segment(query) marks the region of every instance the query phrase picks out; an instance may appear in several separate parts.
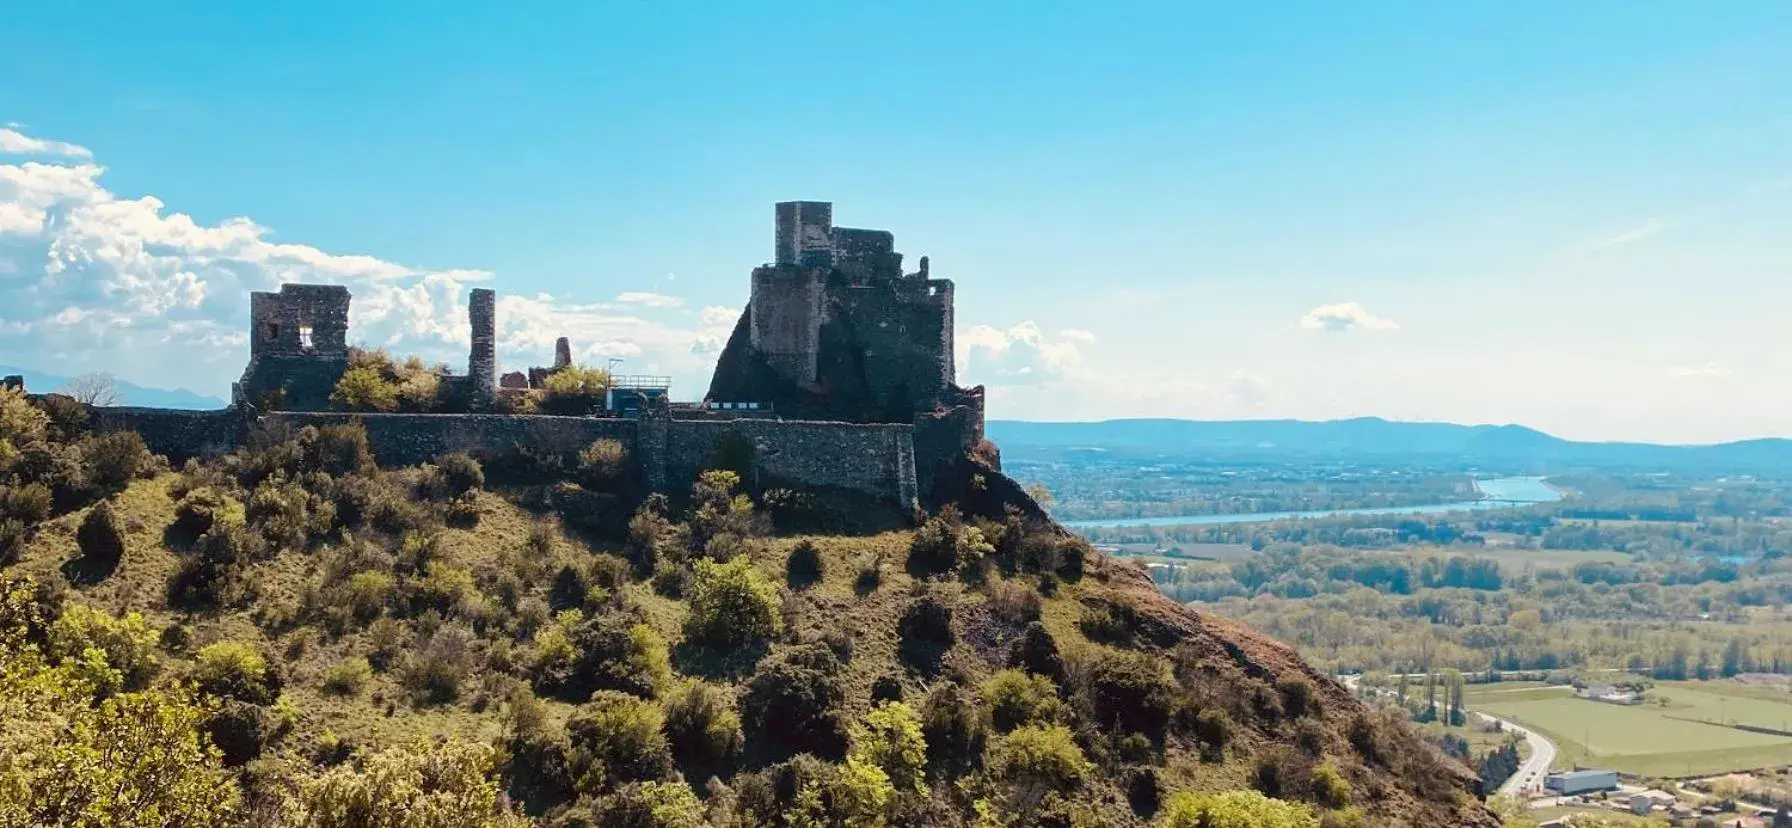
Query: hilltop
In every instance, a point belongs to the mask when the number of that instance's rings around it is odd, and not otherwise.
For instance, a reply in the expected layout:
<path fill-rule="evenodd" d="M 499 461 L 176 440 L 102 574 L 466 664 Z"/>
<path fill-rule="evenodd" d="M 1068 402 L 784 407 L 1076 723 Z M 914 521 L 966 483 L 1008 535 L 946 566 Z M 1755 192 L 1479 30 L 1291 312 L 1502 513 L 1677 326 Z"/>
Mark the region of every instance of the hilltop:
<path fill-rule="evenodd" d="M 619 476 L 617 446 L 599 442 L 573 467 L 486 464 L 456 454 L 416 467 L 377 468 L 355 424 L 260 435 L 243 449 L 172 471 L 125 433 L 82 435 L 71 409 L 33 418 L 15 393 L 6 403 L 4 580 L 0 742 L 30 759 L 0 768 L 0 815 L 57 823 L 74 807 L 103 808 L 100 765 L 72 775 L 43 764 L 71 739 L 16 713 L 51 708 L 93 743 L 124 737 L 121 706 L 162 711 L 137 796 L 154 800 L 153 779 L 176 779 L 173 803 L 130 824 L 368 824 L 384 808 L 490 815 L 476 824 L 632 825 L 1139 824 L 1236 807 L 1288 812 L 1296 825 L 1497 825 L 1472 795 L 1470 774 L 1261 634 L 1165 600 L 1139 569 L 1101 557 L 1042 517 L 990 510 L 977 478 L 953 505 L 910 526 L 847 536 L 795 491 L 747 491 L 737 471 L 710 471 L 678 498 L 640 496 Z M 59 806 L 31 793 L 54 788 Z"/>

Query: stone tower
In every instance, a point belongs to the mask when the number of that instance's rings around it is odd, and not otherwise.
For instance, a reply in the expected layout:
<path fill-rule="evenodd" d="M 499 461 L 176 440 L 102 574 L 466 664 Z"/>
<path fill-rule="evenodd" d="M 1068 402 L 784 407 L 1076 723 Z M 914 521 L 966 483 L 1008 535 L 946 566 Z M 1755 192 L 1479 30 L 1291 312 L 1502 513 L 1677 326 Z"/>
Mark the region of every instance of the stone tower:
<path fill-rule="evenodd" d="M 469 317 L 471 332 L 471 345 L 468 368 L 469 399 L 474 409 L 490 408 L 495 392 L 495 294 L 492 289 L 476 288 L 471 290 L 469 301 Z"/>

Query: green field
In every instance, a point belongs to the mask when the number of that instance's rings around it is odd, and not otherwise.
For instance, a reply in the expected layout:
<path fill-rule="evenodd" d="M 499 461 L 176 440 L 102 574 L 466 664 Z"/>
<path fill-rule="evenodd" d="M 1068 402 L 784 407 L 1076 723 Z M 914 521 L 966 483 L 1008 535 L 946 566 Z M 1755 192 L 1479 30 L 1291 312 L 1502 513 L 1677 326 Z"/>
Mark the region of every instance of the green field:
<path fill-rule="evenodd" d="M 1470 708 L 1512 720 L 1543 733 L 1558 745 L 1558 766 L 1595 765 L 1648 776 L 1687 776 L 1792 764 L 1792 738 L 1744 731 L 1685 719 L 1723 720 L 1774 727 L 1792 719 L 1792 705 L 1762 698 L 1757 694 L 1737 695 L 1724 683 L 1676 682 L 1655 691 L 1670 698 L 1669 705 L 1620 706 L 1572 698 L 1557 690 L 1528 686 L 1475 688 L 1467 697 Z"/>

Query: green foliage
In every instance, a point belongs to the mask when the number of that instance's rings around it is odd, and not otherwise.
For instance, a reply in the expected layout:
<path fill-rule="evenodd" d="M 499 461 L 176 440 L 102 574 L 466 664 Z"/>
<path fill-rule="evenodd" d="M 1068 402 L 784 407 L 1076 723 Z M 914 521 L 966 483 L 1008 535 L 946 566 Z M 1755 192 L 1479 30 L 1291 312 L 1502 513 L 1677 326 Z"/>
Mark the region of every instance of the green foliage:
<path fill-rule="evenodd" d="M 1353 797 L 1353 788 L 1334 763 L 1322 762 L 1313 768 L 1311 776 L 1311 787 L 1314 799 L 1327 806 L 1333 808 L 1344 808 L 1351 804 Z"/>
<path fill-rule="evenodd" d="M 611 376 L 606 370 L 577 365 L 570 365 L 554 372 L 543 381 L 543 388 L 549 397 L 602 397 L 610 386 Z"/>
<path fill-rule="evenodd" d="M 529 822 L 507 811 L 492 773 L 495 757 L 487 746 L 452 740 L 441 745 L 420 744 L 410 748 L 392 748 L 366 757 L 357 768 L 342 764 L 301 781 L 281 816 L 280 825 L 291 828 L 521 828 Z"/>
<path fill-rule="evenodd" d="M 769 638 L 782 630 L 781 601 L 776 586 L 747 558 L 741 557 L 722 563 L 707 559 L 696 560 L 689 598 L 689 613 L 685 627 L 686 635 L 693 640 L 714 646 L 737 646 Z"/>
<path fill-rule="evenodd" d="M 722 688 L 697 680 L 686 680 L 672 690 L 665 703 L 665 730 L 673 753 L 680 761 L 711 766 L 732 761 L 740 752 L 744 743 L 740 715 L 735 711 L 731 695 Z"/>
<path fill-rule="evenodd" d="M 1016 669 L 1005 669 L 995 674 L 982 685 L 982 695 L 989 708 L 992 726 L 999 732 L 1005 732 L 1030 724 L 1048 724 L 1059 720 L 1063 713 L 1063 706 L 1056 686 L 1051 680 Z"/>
<path fill-rule="evenodd" d="M 201 692 L 214 697 L 238 700 L 261 705 L 271 704 L 279 694 L 281 682 L 262 654 L 254 645 L 240 641 L 221 641 L 202 648 L 197 655 L 192 678 Z"/>
<path fill-rule="evenodd" d="M 1060 652 L 1050 632 L 1038 620 L 1028 624 L 1010 652 L 1009 665 L 1061 682 L 1066 673 Z"/>
<path fill-rule="evenodd" d="M 26 527 L 41 523 L 51 515 L 54 504 L 51 491 L 41 483 L 27 483 L 16 485 L 0 485 L 0 520 L 14 519 Z"/>
<path fill-rule="evenodd" d="M 538 632 L 532 669 L 538 691 L 554 693 L 570 701 L 583 701 L 598 691 L 615 690 L 651 699 L 668 686 L 671 677 L 670 658 L 666 643 L 649 625 L 619 613 L 605 613 L 586 620 L 576 609 L 562 612 L 553 624 Z"/>
<path fill-rule="evenodd" d="M 434 465 L 435 473 L 439 478 L 442 490 L 449 496 L 459 496 L 483 488 L 485 484 L 484 470 L 479 462 L 466 452 L 455 452 L 438 457 Z"/>
<path fill-rule="evenodd" d="M 933 673 L 937 668 L 945 652 L 957 640 L 952 625 L 954 611 L 949 599 L 931 590 L 912 601 L 905 609 L 898 621 L 899 655 L 905 663 L 925 673 Z"/>
<path fill-rule="evenodd" d="M 880 828 L 888 823 L 887 815 L 898 789 L 886 771 L 878 765 L 858 756 L 849 756 L 840 769 L 830 790 L 834 817 L 838 824 L 852 828 Z M 917 791 L 922 790 L 917 776 Z"/>
<path fill-rule="evenodd" d="M 397 410 L 399 389 L 396 383 L 386 379 L 376 367 L 369 365 L 353 365 L 345 371 L 332 392 L 329 400 L 341 409 L 352 411 L 375 412 L 392 412 Z"/>
<path fill-rule="evenodd" d="M 365 570 L 351 575 L 344 584 L 343 599 L 348 610 L 356 620 L 366 623 L 378 617 L 390 601 L 395 583 L 391 575 L 377 570 Z"/>
<path fill-rule="evenodd" d="M 354 655 L 339 662 L 327 671 L 322 682 L 322 689 L 327 693 L 340 696 L 355 696 L 360 694 L 372 679 L 372 667 L 366 658 Z"/>
<path fill-rule="evenodd" d="M 1163 660 L 1147 653 L 1128 651 L 1108 651 L 1095 656 L 1085 667 L 1082 681 L 1093 722 L 1101 727 L 1154 736 L 1160 733 L 1167 724 L 1172 709 L 1174 688 Z"/>
<path fill-rule="evenodd" d="M 246 519 L 246 511 L 243 506 L 227 495 L 210 486 L 199 486 L 190 489 L 182 496 L 176 506 L 174 520 L 168 529 L 178 537 L 190 540 L 195 539 L 209 531 L 220 521 L 243 523 Z"/>
<path fill-rule="evenodd" d="M 993 777 L 1023 790 L 1067 792 L 1081 786 L 1094 767 L 1085 757 L 1069 729 L 1062 725 L 1030 725 L 1015 730 L 993 743 L 986 763 Z"/>
<path fill-rule="evenodd" d="M 109 574 L 122 559 L 125 549 L 123 529 L 109 501 L 102 501 L 89 511 L 78 528 L 76 536 L 77 544 L 82 554 L 83 564 L 100 572 Z"/>
<path fill-rule="evenodd" d="M 7 388 L 0 388 L 0 441 L 5 441 L 16 447 L 22 447 L 26 444 L 45 439 L 50 418 L 26 398 L 23 392 Z"/>
<path fill-rule="evenodd" d="M 574 788 L 587 795 L 596 796 L 622 782 L 651 780 L 663 778 L 671 769 L 670 747 L 662 730 L 662 714 L 655 704 L 627 694 L 613 691 L 599 691 L 568 720 L 566 727 L 567 742 L 566 766 Z"/>
<path fill-rule="evenodd" d="M 403 666 L 401 679 L 421 704 L 443 704 L 459 699 L 463 684 L 475 665 L 474 638 L 470 632 L 459 626 L 444 626 L 435 630 L 421 650 L 411 654 Z"/>
<path fill-rule="evenodd" d="M 898 790 L 924 793 L 926 789 L 923 773 L 927 755 L 927 747 L 922 731 L 920 718 L 910 706 L 898 701 L 886 701 L 873 708 L 860 724 L 854 726 L 850 733 L 849 763 L 855 760 L 875 766 L 886 774 L 890 784 Z"/>
<path fill-rule="evenodd" d="M 1202 793 L 1184 792 L 1173 795 L 1165 803 L 1157 822 L 1158 828 L 1319 828 L 1320 823 L 1307 806 L 1268 798 L 1258 792 L 1238 790 L 1219 793 Z"/>
<path fill-rule="evenodd" d="M 910 548 L 909 569 L 918 576 L 929 576 L 969 570 L 997 551 L 978 527 L 964 524 L 956 509 L 949 506 L 939 514 L 926 519 L 915 532 Z"/>
<path fill-rule="evenodd" d="M 133 431 L 115 431 L 82 439 L 77 446 L 85 467 L 86 482 L 101 493 L 112 493 L 123 490 L 145 467 L 151 457 L 142 437 Z"/>
<path fill-rule="evenodd" d="M 780 649 L 762 662 L 757 672 L 749 679 L 743 705 L 743 716 L 751 747 L 762 748 L 769 755 L 790 755 L 807 752 L 822 756 L 838 755 L 843 745 L 837 711 L 845 696 L 843 667 L 831 650 L 821 644 L 806 644 Z"/>
<path fill-rule="evenodd" d="M 578 470 L 579 482 L 587 488 L 596 491 L 615 492 L 626 481 L 629 469 L 627 451 L 620 441 L 609 438 L 601 438 L 582 449 L 578 458 Z"/>
<path fill-rule="evenodd" d="M 85 603 L 68 603 L 49 629 L 47 653 L 60 663 L 71 668 L 75 675 L 91 684 L 98 695 L 106 696 L 125 690 L 135 691 L 146 688 L 161 666 L 156 647 L 159 636 L 137 612 L 116 617 Z"/>
<path fill-rule="evenodd" d="M 988 726 L 983 712 L 958 685 L 949 682 L 940 684 L 928 697 L 922 709 L 922 731 L 928 747 L 928 759 L 952 771 L 968 767 L 979 759 L 984 749 L 988 734 Z"/>
<path fill-rule="evenodd" d="M 593 808 L 594 824 L 610 828 L 710 828 L 703 804 L 683 781 L 649 781 L 625 785 L 615 792 L 598 799 Z"/>

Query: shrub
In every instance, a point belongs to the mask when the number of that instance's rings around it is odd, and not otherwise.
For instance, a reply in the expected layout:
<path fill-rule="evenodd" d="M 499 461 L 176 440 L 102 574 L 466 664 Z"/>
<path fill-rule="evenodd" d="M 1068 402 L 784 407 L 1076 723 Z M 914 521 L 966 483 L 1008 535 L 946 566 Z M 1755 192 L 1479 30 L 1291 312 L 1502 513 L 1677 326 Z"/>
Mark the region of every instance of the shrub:
<path fill-rule="evenodd" d="M 1219 756 L 1231 739 L 1233 727 L 1230 717 L 1222 710 L 1215 708 L 1200 711 L 1197 717 L 1194 731 L 1197 739 L 1201 742 L 1204 754 L 1215 757 Z"/>
<path fill-rule="evenodd" d="M 322 471 L 335 476 L 366 473 L 376 468 L 365 426 L 357 418 L 346 424 L 325 426 L 315 430 L 309 440 L 301 440 L 313 470 Z M 312 428 L 308 427 L 301 432 L 301 439 Z"/>
<path fill-rule="evenodd" d="M 1347 807 L 1353 799 L 1353 791 L 1350 784 L 1335 765 L 1329 762 L 1322 762 L 1314 767 L 1311 774 L 1310 789 L 1315 800 L 1324 805 L 1334 809 Z"/>
<path fill-rule="evenodd" d="M 1062 714 L 1063 706 L 1053 682 L 1041 676 L 1031 675 L 1016 669 L 1008 669 L 997 672 L 982 685 L 982 695 L 989 708 L 992 726 L 999 732 L 1005 732 L 1030 724 L 1047 724 L 1058 720 Z"/>
<path fill-rule="evenodd" d="M 619 440 L 603 438 L 593 442 L 580 451 L 578 459 L 578 476 L 580 484 L 592 490 L 613 492 L 619 489 L 628 477 L 627 450 Z"/>
<path fill-rule="evenodd" d="M 77 531 L 76 538 L 85 565 L 102 573 L 110 573 L 122 559 L 125 549 L 122 527 L 116 517 L 109 501 L 102 501 L 87 513 Z"/>
<path fill-rule="evenodd" d="M 1111 727 L 1122 733 L 1140 733 L 1156 737 L 1168 722 L 1173 702 L 1173 686 L 1162 661 L 1156 657 L 1137 652 L 1115 651 L 1096 656 L 1087 666 L 1083 680 L 1094 722 L 1103 728 Z"/>
<path fill-rule="evenodd" d="M 819 550 L 812 541 L 804 540 L 799 542 L 792 548 L 786 564 L 786 579 L 789 586 L 794 589 L 804 589 L 822 580 L 824 573 L 824 563 Z"/>
<path fill-rule="evenodd" d="M 764 744 L 769 754 L 786 755 L 807 752 L 825 756 L 838 755 L 843 745 L 836 710 L 845 699 L 843 668 L 831 651 L 819 644 L 805 644 L 781 650 L 765 660 L 748 682 L 743 705 L 743 719 L 754 744 Z"/>
<path fill-rule="evenodd" d="M 366 658 L 357 656 L 345 659 L 326 672 L 322 685 L 324 692 L 334 695 L 345 696 L 359 695 L 372 678 L 372 667 Z"/>
<path fill-rule="evenodd" d="M 41 409 L 31 404 L 23 392 L 8 388 L 0 387 L 0 440 L 5 440 L 16 446 L 44 439 L 50 422 L 49 416 Z"/>
<path fill-rule="evenodd" d="M 740 753 L 744 743 L 740 718 L 727 691 L 701 681 L 689 680 L 679 685 L 668 697 L 665 707 L 665 729 L 673 755 L 683 762 L 706 766 L 715 766 L 731 761 Z"/>
<path fill-rule="evenodd" d="M 259 705 L 271 704 L 280 693 L 280 680 L 260 651 L 249 643 L 238 641 L 221 641 L 202 648 L 197 655 L 193 676 L 197 688 L 205 694 L 224 699 L 233 699 Z"/>
<path fill-rule="evenodd" d="M 102 697 L 121 691 L 132 691 L 145 689 L 160 667 L 156 647 L 159 636 L 138 613 L 133 612 L 117 618 L 85 603 L 71 602 L 64 606 L 61 614 L 50 626 L 48 632 L 48 653 L 63 663 L 76 665 L 76 673 L 89 680 Z"/>
<path fill-rule="evenodd" d="M 990 749 L 991 754 L 987 763 L 994 778 L 1027 790 L 1067 792 L 1080 786 L 1093 767 L 1085 757 L 1069 729 L 1062 725 L 1033 725 L 1020 728 L 998 740 Z"/>
<path fill-rule="evenodd" d="M 871 709 L 861 724 L 851 728 L 849 761 L 858 760 L 879 767 L 897 790 L 924 793 L 923 773 L 927 752 L 920 720 L 914 710 L 902 702 L 884 702 Z"/>
<path fill-rule="evenodd" d="M 78 445 L 84 464 L 87 482 L 102 492 L 110 493 L 122 490 L 145 466 L 150 456 L 142 437 L 134 431 L 118 431 L 85 438 Z"/>
<path fill-rule="evenodd" d="M 1054 639 L 1042 623 L 1035 621 L 1028 624 L 1010 652 L 1009 665 L 1051 679 L 1055 682 L 1062 682 L 1065 675 L 1064 665 Z"/>
<path fill-rule="evenodd" d="M 1042 610 L 1042 599 L 1036 591 L 1014 583 L 1003 581 L 991 586 L 987 601 L 990 610 L 999 618 L 1012 625 L 1025 625 L 1039 620 Z"/>
<path fill-rule="evenodd" d="M 849 756 L 838 772 L 829 790 L 834 821 L 839 824 L 851 826 L 880 826 L 885 824 L 887 814 L 898 787 L 883 768 L 859 756 Z M 925 792 L 917 774 L 915 782 L 918 792 Z"/>
<path fill-rule="evenodd" d="M 393 589 L 393 578 L 386 573 L 374 569 L 354 573 L 346 582 L 343 589 L 344 599 L 350 612 L 355 619 L 364 623 L 369 622 L 378 617 L 390 601 Z"/>
<path fill-rule="evenodd" d="M 459 496 L 483 488 L 485 481 L 484 471 L 480 463 L 470 455 L 464 452 L 454 452 L 437 458 L 435 468 L 444 491 L 450 496 Z"/>
<path fill-rule="evenodd" d="M 936 670 L 944 654 L 956 640 L 952 627 L 953 608 L 944 598 L 930 592 L 911 602 L 898 621 L 899 647 L 902 660 L 908 665 L 929 673 Z"/>
<path fill-rule="evenodd" d="M 592 809 L 593 824 L 609 828 L 709 828 L 703 804 L 683 781 L 650 781 L 626 785 L 615 792 L 602 797 L 595 802 Z"/>
<path fill-rule="evenodd" d="M 478 600 L 477 587 L 470 571 L 438 562 L 427 566 L 426 574 L 416 588 L 417 600 L 425 607 L 448 613 L 457 612 L 470 603 Z"/>
<path fill-rule="evenodd" d="M 366 757 L 358 769 L 347 762 L 298 781 L 296 794 L 285 801 L 281 825 L 315 828 L 524 828 L 528 822 L 508 812 L 492 774 L 495 764 L 491 747 L 452 739 L 441 745 L 422 743 L 410 748 L 392 748 Z"/>
<path fill-rule="evenodd" d="M 231 581 L 239 565 L 251 556 L 255 543 L 240 521 L 233 518 L 213 524 L 212 528 L 200 536 L 169 580 L 170 604 L 182 606 L 201 606 L 228 603 L 232 598 Z"/>
<path fill-rule="evenodd" d="M 611 691 L 600 691 L 574 713 L 566 725 L 567 740 L 566 765 L 574 786 L 581 793 L 596 796 L 620 782 L 651 780 L 664 777 L 671 769 L 670 749 L 662 729 L 662 717 L 658 706 L 627 694 Z"/>
<path fill-rule="evenodd" d="M 168 530 L 183 539 L 190 540 L 195 539 L 209 531 L 221 520 L 245 520 L 245 511 L 228 496 L 209 486 L 200 486 L 189 490 L 181 498 L 176 507 L 174 520 Z"/>
<path fill-rule="evenodd" d="M 930 694 L 922 709 L 922 732 L 927 744 L 930 761 L 954 770 L 970 767 L 984 751 L 988 728 L 982 711 L 956 684 L 943 683 Z"/>
<path fill-rule="evenodd" d="M 28 531 L 25 524 L 17 520 L 9 519 L 0 519 L 0 567 L 9 566 L 15 563 L 22 557 Z"/>
<path fill-rule="evenodd" d="M 604 370 L 575 365 L 565 367 L 550 374 L 543 382 L 543 391 L 540 407 L 548 413 L 565 414 L 583 414 L 592 409 L 602 407 L 611 379 L 610 374 Z"/>
<path fill-rule="evenodd" d="M 342 410 L 373 412 L 391 412 L 397 410 L 399 389 L 397 384 L 385 378 L 376 366 L 365 364 L 350 366 L 340 378 L 330 396 L 330 401 Z"/>
<path fill-rule="evenodd" d="M 567 664 L 565 677 L 551 676 L 541 684 L 542 689 L 557 692 L 569 700 L 582 701 L 597 691 L 619 691 L 651 699 L 669 683 L 671 674 L 667 644 L 650 626 L 617 614 L 606 614 L 584 621 L 569 631 L 572 660 Z"/>
<path fill-rule="evenodd" d="M 435 631 L 421 650 L 413 654 L 406 662 L 402 671 L 401 679 L 422 704 L 440 704 L 454 701 L 460 696 L 463 682 L 469 677 L 475 662 L 472 635 L 461 627 L 443 626 Z"/>
<path fill-rule="evenodd" d="M 19 485 L 0 486 L 0 520 L 15 520 L 27 527 L 37 524 L 47 519 L 52 513 L 54 502 L 49 488 L 39 483 L 28 483 Z"/>
<path fill-rule="evenodd" d="M 206 720 L 205 728 L 212 741 L 221 752 L 223 764 L 227 767 L 236 767 L 260 757 L 272 729 L 268 716 L 262 707 L 251 703 L 230 699 L 221 701 Z"/>
<path fill-rule="evenodd" d="M 741 557 L 725 563 L 702 559 L 696 562 L 692 579 L 686 633 L 693 640 L 717 646 L 739 645 L 769 638 L 782 630 L 783 624 L 780 614 L 781 601 L 777 589 L 749 559 Z"/>
<path fill-rule="evenodd" d="M 1165 804 L 1157 824 L 1162 828 L 1319 828 L 1319 822 L 1307 806 L 1271 799 L 1256 791 L 1235 790 L 1218 793 L 1183 792 L 1171 796 Z"/>
<path fill-rule="evenodd" d="M 1277 682 L 1276 687 L 1281 696 L 1281 707 L 1289 718 L 1298 718 L 1306 715 L 1310 712 L 1316 712 L 1316 701 L 1313 685 L 1303 678 L 1288 678 Z"/>

